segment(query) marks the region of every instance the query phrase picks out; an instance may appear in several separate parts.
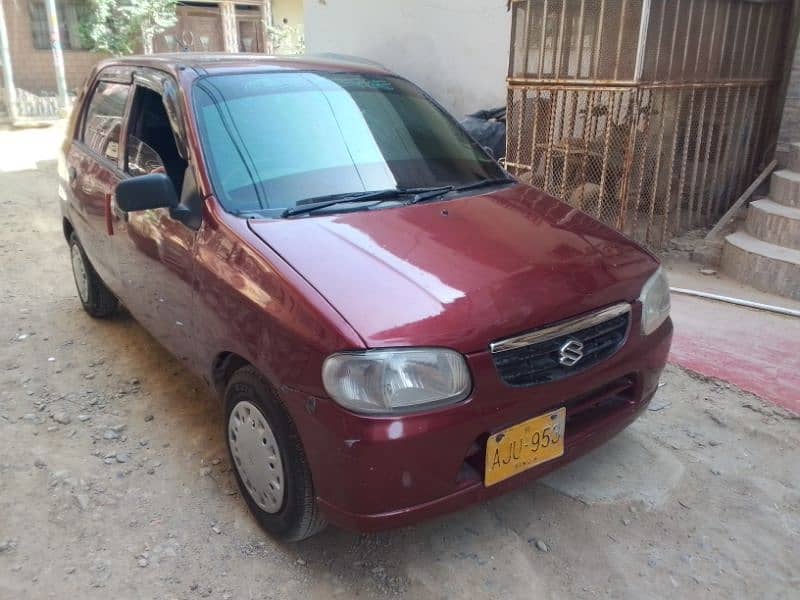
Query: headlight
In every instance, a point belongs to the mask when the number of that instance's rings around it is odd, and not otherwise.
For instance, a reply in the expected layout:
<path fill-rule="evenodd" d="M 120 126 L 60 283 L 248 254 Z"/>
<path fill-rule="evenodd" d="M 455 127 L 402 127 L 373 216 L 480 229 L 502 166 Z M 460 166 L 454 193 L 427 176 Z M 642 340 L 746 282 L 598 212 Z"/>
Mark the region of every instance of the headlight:
<path fill-rule="evenodd" d="M 648 335 L 654 331 L 668 318 L 670 310 L 670 294 L 669 285 L 666 276 L 660 267 L 657 272 L 645 283 L 641 292 L 639 299 L 642 305 L 642 318 L 641 327 L 643 335 Z"/>
<path fill-rule="evenodd" d="M 324 361 L 322 372 L 323 384 L 331 398 L 346 408 L 363 413 L 392 413 L 458 402 L 467 397 L 471 388 L 471 380 L 464 356 L 452 350 L 419 348 L 414 349 L 374 350 L 333 354 Z"/>

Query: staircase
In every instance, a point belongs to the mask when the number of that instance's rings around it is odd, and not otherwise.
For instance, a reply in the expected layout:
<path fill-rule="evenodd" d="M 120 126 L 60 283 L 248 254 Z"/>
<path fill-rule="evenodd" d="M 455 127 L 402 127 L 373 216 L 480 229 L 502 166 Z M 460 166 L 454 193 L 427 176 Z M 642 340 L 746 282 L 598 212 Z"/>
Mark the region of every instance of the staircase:
<path fill-rule="evenodd" d="M 723 248 L 721 267 L 725 273 L 742 282 L 764 291 L 800 300 L 800 144 L 792 144 L 787 169 L 776 171 L 772 174 L 769 197 L 757 200 L 750 204 L 743 228 L 727 236 Z"/>

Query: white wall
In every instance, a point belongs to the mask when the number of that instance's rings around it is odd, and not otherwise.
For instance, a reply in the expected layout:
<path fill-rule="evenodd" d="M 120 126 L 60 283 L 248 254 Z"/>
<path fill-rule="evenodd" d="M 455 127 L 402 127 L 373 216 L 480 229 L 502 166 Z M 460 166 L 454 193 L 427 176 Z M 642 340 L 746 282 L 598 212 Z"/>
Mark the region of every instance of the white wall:
<path fill-rule="evenodd" d="M 274 26 L 282 26 L 285 18 L 287 21 L 286 25 L 291 26 L 302 26 L 304 22 L 304 13 L 303 0 L 272 0 L 272 7 Z"/>
<path fill-rule="evenodd" d="M 506 11 L 506 0 L 304 0 L 305 14 L 305 37 L 307 53 L 333 52 L 359 56 L 377 61 L 421 86 L 458 118 L 479 109 L 505 105 L 506 99 L 505 79 L 507 74 L 510 28 L 510 13 Z"/>

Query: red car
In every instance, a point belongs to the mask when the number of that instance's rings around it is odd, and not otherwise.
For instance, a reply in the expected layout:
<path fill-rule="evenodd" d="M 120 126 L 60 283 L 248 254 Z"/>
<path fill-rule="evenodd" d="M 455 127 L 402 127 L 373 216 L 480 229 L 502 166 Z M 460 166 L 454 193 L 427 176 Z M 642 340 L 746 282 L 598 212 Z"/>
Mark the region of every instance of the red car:
<path fill-rule="evenodd" d="M 70 123 L 59 166 L 59 194 L 79 299 L 92 317 L 108 317 L 120 303 L 165 346 L 225 399 L 226 437 L 243 496 L 260 523 L 279 539 L 298 540 L 318 532 L 326 522 L 362 531 L 401 526 L 479 502 L 524 485 L 608 440 L 637 417 L 655 393 L 672 337 L 668 286 L 656 259 L 629 239 L 543 192 L 515 181 L 440 107 L 414 84 L 371 63 L 328 59 L 280 59 L 261 56 L 180 54 L 111 60 L 96 67 L 81 94 Z"/>

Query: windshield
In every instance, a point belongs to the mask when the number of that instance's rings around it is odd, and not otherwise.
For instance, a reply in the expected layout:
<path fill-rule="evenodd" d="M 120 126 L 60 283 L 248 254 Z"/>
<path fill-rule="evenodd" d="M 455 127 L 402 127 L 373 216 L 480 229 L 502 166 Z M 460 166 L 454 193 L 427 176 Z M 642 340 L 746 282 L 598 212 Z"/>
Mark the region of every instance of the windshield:
<path fill-rule="evenodd" d="M 279 72 L 271 73 L 216 75 L 199 79 L 194 91 L 194 102 L 204 150 L 217 197 L 227 211 L 277 214 L 308 199 L 381 190 L 465 185 L 506 176 L 497 164 L 447 115 L 410 82 L 393 76 L 344 73 Z"/>

